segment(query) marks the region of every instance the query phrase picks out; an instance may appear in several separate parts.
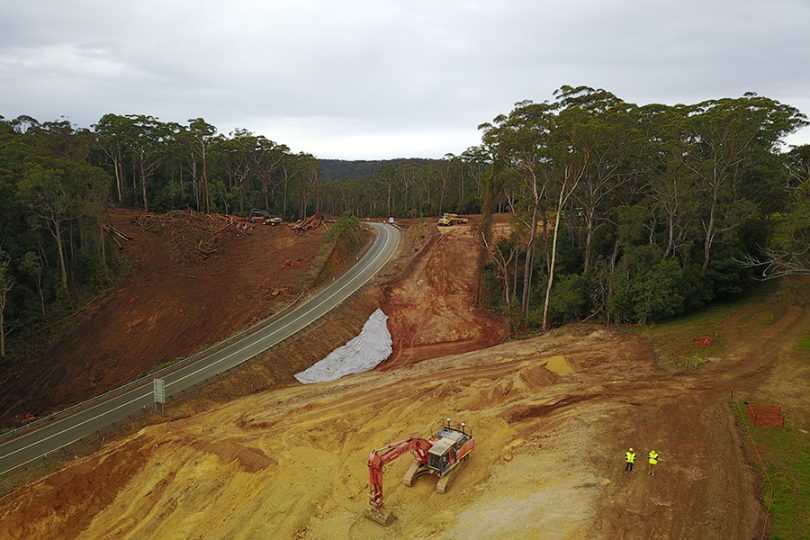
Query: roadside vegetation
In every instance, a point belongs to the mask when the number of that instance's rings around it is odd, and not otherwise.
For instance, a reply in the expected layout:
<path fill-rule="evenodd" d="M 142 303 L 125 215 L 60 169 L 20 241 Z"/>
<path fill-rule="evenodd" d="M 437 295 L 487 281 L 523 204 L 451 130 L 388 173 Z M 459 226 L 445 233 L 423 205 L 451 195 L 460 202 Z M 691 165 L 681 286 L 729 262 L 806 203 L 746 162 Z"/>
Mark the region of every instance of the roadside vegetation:
<path fill-rule="evenodd" d="M 314 283 L 322 283 L 338 275 L 352 262 L 365 246 L 368 235 L 362 228 L 357 218 L 350 215 L 344 215 L 334 223 L 330 225 L 327 234 L 327 243 L 322 249 L 326 250 L 324 257 L 324 262 Z"/>
<path fill-rule="evenodd" d="M 796 538 L 805 538 L 810 528 L 810 471 L 810 437 L 805 430 L 800 430 L 791 426 L 788 420 L 784 429 L 768 429 L 753 426 L 745 412 L 738 409 L 738 420 L 745 431 L 750 432 L 751 438 L 745 437 L 751 455 L 755 452 L 751 445 L 755 445 L 764 462 L 765 471 L 756 460 L 754 465 L 767 480 L 763 484 L 761 496 L 770 516 L 768 529 L 772 540 L 784 540 Z"/>

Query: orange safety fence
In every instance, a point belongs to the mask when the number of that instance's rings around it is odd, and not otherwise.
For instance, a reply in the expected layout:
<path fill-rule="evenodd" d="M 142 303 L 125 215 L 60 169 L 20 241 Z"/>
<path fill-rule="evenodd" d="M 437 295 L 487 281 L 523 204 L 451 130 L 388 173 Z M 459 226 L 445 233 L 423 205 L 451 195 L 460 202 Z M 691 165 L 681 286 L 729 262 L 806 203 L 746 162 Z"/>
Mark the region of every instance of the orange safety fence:
<path fill-rule="evenodd" d="M 769 474 L 752 433 L 747 424 L 743 423 L 745 429 L 751 442 L 752 448 L 757 457 L 766 482 L 769 489 L 769 496 L 765 498 L 766 511 L 760 536 L 760 540 L 764 540 L 771 515 L 771 507 L 774 499 L 775 489 Z M 732 390 L 732 397 L 741 415 L 742 409 L 739 401 L 735 397 Z M 748 408 L 749 417 L 753 407 L 749 403 Z M 781 407 L 778 407 L 780 411 L 781 413 Z"/>
<path fill-rule="evenodd" d="M 712 346 L 713 342 L 712 336 L 706 335 L 697 337 L 699 338 L 693 341 L 693 346 L 700 347 L 708 347 Z"/>
<path fill-rule="evenodd" d="M 785 419 L 781 406 L 773 406 L 748 404 L 747 409 L 748 416 L 754 426 L 765 428 L 776 427 L 783 428 Z"/>

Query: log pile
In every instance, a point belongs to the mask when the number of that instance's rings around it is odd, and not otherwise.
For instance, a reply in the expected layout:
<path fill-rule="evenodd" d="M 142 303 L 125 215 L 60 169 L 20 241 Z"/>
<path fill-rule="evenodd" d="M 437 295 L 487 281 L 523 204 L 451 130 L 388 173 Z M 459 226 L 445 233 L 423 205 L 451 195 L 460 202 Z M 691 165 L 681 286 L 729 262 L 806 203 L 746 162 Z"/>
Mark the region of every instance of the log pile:
<path fill-rule="evenodd" d="M 316 229 L 321 226 L 327 228 L 323 218 L 318 213 L 309 217 L 299 221 L 293 224 L 292 227 L 297 234 L 302 234 L 305 232 Z"/>
<path fill-rule="evenodd" d="M 177 262 L 190 262 L 202 260 L 222 250 L 225 242 L 245 236 L 254 230 L 254 226 L 248 219 L 231 215 L 198 213 L 190 210 L 188 211 L 172 211 L 165 214 L 141 214 L 133 220 L 143 231 L 155 234 L 167 240 L 170 247 L 172 261 Z"/>
<path fill-rule="evenodd" d="M 110 234 L 110 238 L 114 241 L 119 248 L 123 248 L 123 242 L 127 242 L 131 240 L 131 238 L 109 223 L 105 223 L 102 227 L 104 231 Z"/>

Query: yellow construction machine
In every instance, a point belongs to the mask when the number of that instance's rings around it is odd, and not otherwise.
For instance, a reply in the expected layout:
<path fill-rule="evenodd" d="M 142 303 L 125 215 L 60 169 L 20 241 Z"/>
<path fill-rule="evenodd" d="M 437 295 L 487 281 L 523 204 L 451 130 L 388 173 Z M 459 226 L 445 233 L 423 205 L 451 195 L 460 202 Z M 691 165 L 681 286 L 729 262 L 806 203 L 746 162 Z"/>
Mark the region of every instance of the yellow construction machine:
<path fill-rule="evenodd" d="M 444 213 L 442 217 L 438 220 L 438 226 L 451 226 L 459 224 L 464 224 L 468 223 L 468 219 L 453 213 Z"/>

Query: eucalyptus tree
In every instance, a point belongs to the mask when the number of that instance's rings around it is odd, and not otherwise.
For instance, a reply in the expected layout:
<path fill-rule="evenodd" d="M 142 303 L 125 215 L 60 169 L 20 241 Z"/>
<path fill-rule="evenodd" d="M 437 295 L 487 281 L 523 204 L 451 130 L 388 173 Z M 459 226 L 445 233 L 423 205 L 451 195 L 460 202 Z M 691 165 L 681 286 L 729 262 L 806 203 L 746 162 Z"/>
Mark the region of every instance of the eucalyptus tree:
<path fill-rule="evenodd" d="M 52 236 L 56 244 L 58 265 L 60 274 L 61 290 L 65 295 L 68 291 L 68 279 L 65 252 L 64 228 L 67 222 L 75 217 L 77 202 L 72 193 L 62 170 L 53 168 L 46 168 L 38 163 L 28 168 L 18 186 L 21 197 L 35 219 L 33 226 L 44 226 Z"/>
<path fill-rule="evenodd" d="M 284 144 L 279 144 L 261 135 L 256 138 L 256 151 L 254 154 L 254 166 L 260 178 L 263 192 L 265 210 L 269 211 L 271 207 L 271 191 L 270 186 L 273 185 L 273 195 L 276 187 L 272 182 L 273 174 L 286 157 L 290 150 L 288 146 Z"/>
<path fill-rule="evenodd" d="M 123 204 L 125 191 L 125 180 L 124 166 L 125 150 L 127 146 L 126 140 L 133 135 L 129 132 L 132 125 L 130 119 L 116 114 L 105 114 L 93 127 L 97 135 L 97 143 L 107 158 L 111 161 L 113 168 L 118 202 Z"/>
<path fill-rule="evenodd" d="M 149 211 L 148 181 L 166 155 L 166 146 L 172 135 L 172 127 L 156 118 L 148 115 L 126 115 L 131 123 L 128 130 L 127 145 L 134 158 L 141 183 L 143 210 Z"/>
<path fill-rule="evenodd" d="M 557 94 L 562 107 L 557 115 L 550 117 L 549 135 L 546 146 L 547 165 L 544 172 L 550 179 L 548 192 L 554 192 L 556 203 L 547 278 L 542 319 L 542 330 L 546 332 L 549 328 L 548 312 L 555 275 L 558 239 L 561 219 L 564 210 L 571 199 L 592 163 L 592 141 L 589 127 L 595 111 L 565 101 L 566 89 L 562 88 Z"/>
<path fill-rule="evenodd" d="M 735 229 L 755 212 L 756 208 L 752 201 L 745 199 L 742 194 L 746 188 L 742 184 L 750 178 L 750 167 L 763 152 L 775 152 L 785 136 L 806 124 L 806 117 L 793 107 L 771 99 L 748 93 L 742 97 L 734 99 L 726 98 L 701 102 L 689 108 L 686 119 L 689 148 L 684 157 L 684 164 L 696 177 L 705 207 L 703 249 L 703 270 L 709 266 L 713 246 L 719 234 L 723 234 Z"/>
<path fill-rule="evenodd" d="M 259 151 L 257 138 L 253 133 L 245 129 L 237 128 L 227 138 L 219 141 L 217 149 L 223 154 L 226 163 L 229 181 L 228 188 L 231 189 L 235 186 L 238 190 L 239 196 L 239 211 L 244 213 L 244 200 L 245 190 L 248 186 L 250 176 L 253 171 Z"/>
<path fill-rule="evenodd" d="M 551 177 L 546 170 L 549 160 L 549 141 L 558 105 L 545 102 L 539 103 L 525 101 L 517 103 L 514 109 L 507 115 L 499 115 L 490 123 L 483 124 L 479 127 L 483 132 L 483 142 L 498 159 L 499 166 L 514 170 L 519 183 L 521 201 L 513 197 L 509 197 L 509 203 L 517 220 L 523 223 L 528 231 L 524 269 L 520 316 L 524 325 L 528 316 L 538 222 L 542 217 L 544 238 L 547 244 L 548 232 L 546 207 L 549 191 Z M 524 202 L 522 207 L 516 206 L 520 202 Z"/>
<path fill-rule="evenodd" d="M 206 213 L 210 213 L 211 209 L 211 199 L 209 185 L 209 170 L 208 155 L 210 147 L 215 138 L 217 131 L 216 127 L 208 123 L 202 118 L 188 119 L 188 139 L 192 157 L 193 178 L 196 186 L 198 182 L 196 167 L 196 159 L 199 158 L 202 166 L 202 194 Z"/>
<path fill-rule="evenodd" d="M 602 89 L 563 86 L 555 95 L 564 111 L 578 110 L 582 113 L 575 128 L 580 147 L 585 148 L 589 156 L 579 187 L 574 198 L 577 205 L 577 213 L 581 215 L 584 225 L 584 273 L 588 272 L 592 259 L 593 238 L 598 229 L 610 221 L 608 215 L 613 202 L 612 195 L 635 175 L 630 165 L 640 149 L 641 141 L 637 127 L 635 106 L 626 103 L 613 94 Z"/>

